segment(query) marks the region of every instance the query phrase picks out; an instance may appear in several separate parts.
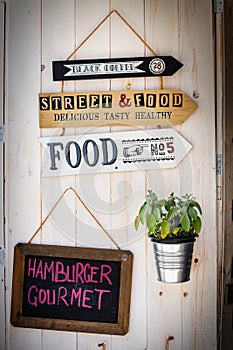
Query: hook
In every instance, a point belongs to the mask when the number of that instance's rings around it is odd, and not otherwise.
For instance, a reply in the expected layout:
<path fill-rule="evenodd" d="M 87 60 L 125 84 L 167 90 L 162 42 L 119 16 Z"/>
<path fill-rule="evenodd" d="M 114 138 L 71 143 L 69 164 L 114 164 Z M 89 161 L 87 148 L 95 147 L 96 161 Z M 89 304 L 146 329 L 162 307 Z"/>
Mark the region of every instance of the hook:
<path fill-rule="evenodd" d="M 102 350 L 106 350 L 106 344 L 104 343 L 100 343 L 99 342 L 98 347 L 102 347 Z"/>
<path fill-rule="evenodd" d="M 61 134 L 58 136 L 64 136 L 65 130 L 65 128 L 62 128 Z"/>
<path fill-rule="evenodd" d="M 167 336 L 166 343 L 166 350 L 169 350 L 169 342 L 172 340 L 174 340 L 174 336 L 169 336 L 168 338 Z"/>

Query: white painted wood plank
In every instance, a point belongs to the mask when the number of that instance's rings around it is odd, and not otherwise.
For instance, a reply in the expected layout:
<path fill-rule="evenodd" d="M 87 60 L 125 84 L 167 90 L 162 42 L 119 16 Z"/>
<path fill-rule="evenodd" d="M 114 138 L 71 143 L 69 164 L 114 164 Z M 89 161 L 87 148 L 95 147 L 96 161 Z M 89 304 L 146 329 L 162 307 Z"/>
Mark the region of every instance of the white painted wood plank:
<path fill-rule="evenodd" d="M 76 184 L 77 190 L 81 197 L 93 213 L 107 230 L 109 226 L 109 180 L 110 178 L 108 174 L 101 175 L 94 171 L 92 175 L 76 176 Z M 76 30 L 76 46 L 79 46 L 109 13 L 109 2 L 106 0 L 101 2 L 101 7 L 99 3 L 89 0 L 84 2 L 80 1 L 76 1 L 76 19 L 77 23 Z M 110 247 L 109 239 L 105 237 L 105 235 L 99 228 L 94 221 L 80 203 L 77 203 L 78 227 L 78 239 L 79 243 L 86 246 L 90 245 L 98 247 Z M 84 44 L 73 57 L 77 59 L 82 58 L 100 58 L 109 56 L 109 19 L 107 19 Z M 76 91 L 98 91 L 100 90 L 109 91 L 109 80 L 101 80 L 94 81 L 91 80 L 76 82 Z M 103 127 L 92 127 L 76 128 L 76 136 L 99 133 L 100 137 L 105 132 L 109 132 L 109 126 Z M 88 21 L 86 21 L 86 16 L 88 12 Z M 96 233 L 96 227 L 98 230 Z"/>
<path fill-rule="evenodd" d="M 42 64 L 45 68 L 42 72 L 42 80 L 41 89 L 45 92 L 52 92 L 50 91 L 60 92 L 62 88 L 61 82 L 53 82 L 52 75 L 52 60 L 65 59 L 74 48 L 75 44 L 75 0 L 63 1 L 50 0 L 48 1 L 42 1 Z M 61 200 L 42 229 L 42 242 L 48 244 L 76 246 L 76 200 L 73 192 L 68 191 Z M 58 199 L 69 186 L 75 187 L 75 181 L 74 177 L 57 177 L 52 179 L 41 179 L 42 207 L 42 217 L 45 218 Z M 72 332 L 56 332 L 45 330 L 42 338 L 43 350 L 50 349 L 76 349 L 76 334 Z M 45 135 L 52 140 L 55 134 L 58 135 L 62 133 L 62 129 L 52 130 L 46 130 L 42 129 L 40 135 Z M 73 82 L 67 82 L 65 88 L 69 91 L 74 91 L 75 85 Z M 68 129 L 67 133 L 73 133 L 74 129 Z M 41 153 L 41 164 L 43 161 L 43 153 Z"/>
<path fill-rule="evenodd" d="M 146 249 L 144 237 L 134 231 L 134 218 L 136 211 L 135 205 L 144 192 L 145 176 L 145 171 L 128 172 L 111 175 L 112 208 L 117 208 L 114 215 L 111 216 L 111 227 L 114 232 L 115 237 L 119 237 L 121 245 L 131 250 L 134 256 L 133 279 L 131 301 L 129 332 L 122 338 L 113 337 L 112 344 L 112 349 L 145 349 L 147 340 L 146 323 L 146 264 L 145 253 Z M 145 50 L 144 45 L 126 24 L 122 20 L 117 14 L 113 14 L 111 21 L 111 57 L 123 57 L 144 56 Z M 141 37 L 144 37 L 144 2 L 140 0 L 132 1 L 127 1 L 115 0 L 111 2 L 112 9 L 116 9 Z M 132 78 L 130 79 L 112 79 L 111 84 L 111 90 L 138 89 L 144 89 L 145 78 Z M 133 130 L 139 131 L 137 127 L 126 126 L 124 127 L 112 127 L 110 130 L 119 132 Z"/>
<path fill-rule="evenodd" d="M 46 69 L 42 73 L 42 91 L 61 91 L 61 84 L 52 81 L 52 61 L 58 59 L 66 57 L 68 51 L 72 51 L 75 43 L 74 34 L 74 16 L 75 2 L 72 0 L 66 2 L 62 1 L 55 1 L 51 0 L 42 2 L 42 62 Z M 44 229 L 44 241 L 52 242 L 55 244 L 64 244 L 73 245 L 75 241 L 75 217 L 73 214 L 75 210 L 75 198 L 71 193 L 67 193 L 52 214 L 50 219 Z M 48 179 L 42 181 L 42 202 L 44 210 L 43 215 L 46 215 L 66 188 L 74 185 L 74 179 L 61 178 L 57 178 L 52 181 Z M 54 131 L 52 130 L 45 131 L 43 128 L 42 133 L 52 140 L 55 134 L 59 134 L 63 131 L 60 129 Z M 71 91 L 75 88 L 73 82 L 68 82 L 67 86 Z M 64 21 L 64 16 L 70 19 L 68 22 Z M 43 152 L 41 155 L 41 162 L 43 162 Z M 67 221 L 63 218 L 67 216 Z M 59 22 L 59 26 L 55 25 Z M 73 132 L 70 128 L 69 132 Z"/>
<path fill-rule="evenodd" d="M 69 0 L 65 2 L 61 0 L 51 0 L 47 1 L 43 0 L 42 3 L 42 71 L 42 91 L 46 92 L 50 92 L 54 91 L 57 92 L 61 91 L 62 86 L 61 82 L 57 82 L 53 81 L 52 70 L 52 61 L 57 60 L 65 60 L 70 53 L 74 50 L 75 44 L 75 19 L 74 15 L 75 9 L 75 0 Z M 73 91 L 74 83 L 72 82 L 66 82 L 65 88 L 67 90 Z"/>
<path fill-rule="evenodd" d="M 108 232 L 110 217 L 110 178 L 109 174 L 101 174 L 96 173 L 76 176 L 76 188 L 82 199 L 103 226 Z M 76 46 L 78 46 L 99 24 L 110 12 L 109 0 L 103 0 L 99 2 L 91 0 L 84 1 L 80 0 L 76 0 Z M 112 243 L 104 233 L 98 226 L 79 202 L 77 202 L 77 215 L 78 219 L 77 226 L 77 244 L 84 246 L 110 248 Z M 85 58 L 108 58 L 110 53 L 109 40 L 110 21 L 108 18 L 85 43 L 72 58 L 76 59 Z M 111 335 L 92 334 L 78 333 L 78 350 L 85 350 L 98 348 L 98 344 L 107 343 L 107 349 L 111 349 Z M 109 91 L 110 87 L 110 81 L 101 79 L 94 81 L 89 80 L 76 82 L 76 91 Z M 76 135 L 109 132 L 109 127 L 92 127 L 76 128 Z"/>
<path fill-rule="evenodd" d="M 190 155 L 192 170 L 190 174 L 190 183 L 185 182 L 183 191 L 190 189 L 202 203 L 203 209 L 203 229 L 195 245 L 194 256 L 198 261 L 193 267 L 193 277 L 190 282 L 188 288 L 183 289 L 188 295 L 183 304 L 183 322 L 187 336 L 186 343 L 184 335 L 182 340 L 184 349 L 189 339 L 190 348 L 199 349 L 216 348 L 216 327 L 217 321 L 216 317 L 217 283 L 217 249 L 216 244 L 217 240 L 216 223 L 216 167 L 215 144 L 215 109 L 213 40 L 212 33 L 212 1 L 201 2 L 183 1 L 180 4 L 180 17 L 179 21 L 181 30 L 180 41 L 180 52 L 183 61 L 188 62 L 186 69 L 181 72 L 182 85 L 190 95 L 199 96 L 196 100 L 199 106 L 197 110 L 182 127 L 182 133 L 193 142 L 193 149 Z M 184 162 L 180 170 L 184 172 Z M 189 317 L 190 313 L 194 316 Z"/>
<path fill-rule="evenodd" d="M 216 51 L 219 48 L 219 54 L 216 58 L 216 67 L 218 71 L 219 64 L 223 65 L 223 78 L 225 87 L 223 93 L 225 103 L 222 107 L 223 117 L 223 133 L 225 133 L 223 141 L 224 148 L 223 177 L 223 193 L 224 209 L 223 224 L 224 236 L 218 235 L 222 242 L 217 246 L 220 253 L 221 245 L 224 244 L 224 259 L 221 260 L 221 268 L 224 264 L 223 269 L 220 269 L 219 278 L 224 270 L 223 279 L 223 284 L 219 283 L 220 287 L 224 289 L 224 293 L 228 289 L 227 284 L 232 283 L 232 257 L 233 247 L 232 224 L 232 210 L 233 188 L 232 175 L 233 171 L 232 154 L 232 133 L 233 129 L 232 110 L 233 106 L 232 99 L 233 88 L 232 83 L 232 67 L 233 58 L 232 56 L 233 48 L 231 44 L 231 36 L 233 24 L 232 10 L 232 5 L 230 1 L 224 1 L 224 13 L 220 13 L 216 14 L 216 36 L 222 38 L 225 51 L 218 47 L 219 38 L 217 40 Z M 232 326 L 233 304 L 225 304 L 222 308 L 222 331 L 220 339 L 221 347 L 227 350 L 232 348 L 232 337 L 233 331 Z M 219 91 L 221 86 L 219 77 L 217 77 L 216 87 L 217 101 L 221 101 L 221 92 Z M 223 27 L 226 31 L 222 30 L 221 21 L 223 22 Z M 224 54 L 224 60 L 220 59 Z M 221 303 L 223 298 L 219 297 Z M 221 258 L 221 253 L 217 258 Z M 220 109 L 217 107 L 218 113 Z M 218 120 L 218 124 L 220 127 L 220 123 Z M 217 149 L 219 152 L 219 144 Z M 222 220 L 222 215 L 220 217 Z"/>
<path fill-rule="evenodd" d="M 36 1 L 11 1 L 6 3 L 8 21 L 7 44 L 6 100 L 7 104 L 6 110 L 8 129 L 7 141 L 6 145 L 7 151 L 6 167 L 7 177 L 6 197 L 7 203 L 7 229 L 6 234 L 7 256 L 6 302 L 7 312 L 7 348 L 13 349 L 27 349 L 32 347 L 36 350 L 41 350 L 40 338 L 41 330 L 31 330 L 15 328 L 10 324 L 11 278 L 12 274 L 13 254 L 14 245 L 20 241 L 25 243 L 40 221 L 40 185 L 39 166 L 40 147 L 38 141 L 39 132 L 37 114 L 37 94 L 39 89 L 40 65 L 40 3 Z"/>
<path fill-rule="evenodd" d="M 205 3 L 204 16 L 201 2 L 180 2 L 178 18 L 179 18 L 179 37 L 175 41 L 179 46 L 179 60 L 185 64 L 179 74 L 179 87 L 185 91 L 189 96 L 193 96 L 193 91 L 201 92 L 200 96 L 203 96 L 202 105 L 182 126 L 176 129 L 193 144 L 193 148 L 189 156 L 179 166 L 176 177 L 169 171 L 170 180 L 166 182 L 169 187 L 182 193 L 189 192 L 194 193 L 202 203 L 204 207 L 211 202 L 212 212 L 215 212 L 214 157 L 214 100 L 213 90 L 214 86 L 212 68 L 212 50 L 211 45 L 212 41 L 211 26 L 211 4 Z M 207 267 L 205 242 L 208 242 L 208 252 L 210 243 L 206 238 L 200 237 L 195 245 L 194 258 L 198 258 L 198 263 L 193 265 L 191 276 L 191 281 L 182 286 L 182 290 L 177 289 L 173 295 L 174 309 L 177 315 L 173 318 L 180 320 L 180 337 L 176 337 L 179 333 L 176 326 L 172 330 L 172 323 L 168 334 L 172 334 L 175 338 L 173 342 L 174 349 L 196 349 L 215 348 L 216 335 L 214 326 L 204 330 L 204 326 L 196 326 L 204 321 L 205 317 L 200 310 L 208 308 L 214 324 L 216 322 L 215 303 L 216 297 L 215 293 L 216 283 L 215 278 L 212 279 L 212 291 L 207 299 L 199 296 L 199 290 L 203 297 L 200 286 L 206 285 L 203 280 L 205 272 L 212 277 L 211 266 Z M 211 228 L 206 230 L 213 235 L 214 230 L 212 226 L 213 222 L 205 210 L 204 223 Z M 205 165 L 207 174 L 213 169 L 209 185 L 204 184 L 196 179 L 205 179 L 204 171 Z M 215 253 L 216 247 L 216 239 L 211 239 L 213 258 L 209 264 L 215 266 L 216 257 Z M 168 330 L 169 322 L 166 326 L 162 325 L 163 330 Z M 209 111 L 205 113 L 203 109 L 207 107 L 208 102 Z M 206 336 L 210 329 L 214 333 Z M 164 15 L 164 23 L 169 18 Z M 176 49 L 175 44 L 169 48 Z M 205 226 L 202 233 L 206 235 Z M 203 56 L 206 60 L 203 67 Z M 164 306 L 165 312 L 168 301 Z M 205 71 L 204 66 L 210 68 Z M 205 145 L 208 139 L 209 146 Z M 204 151 L 208 148 L 208 154 Z M 163 345 L 166 335 L 164 334 Z M 164 13 L 169 10 L 165 8 Z M 160 327 L 158 331 L 161 336 Z M 171 26 L 171 16 L 169 22 Z M 173 85 L 173 79 L 170 80 Z M 201 262 L 203 258 L 203 266 Z"/>
<path fill-rule="evenodd" d="M 5 41 L 5 4 L 0 2 L 0 83 L 0 93 L 1 91 L 0 100 L 0 122 L 2 125 L 4 118 L 3 111 L 4 113 L 3 107 L 4 97 L 3 93 L 4 91 L 4 59 L 5 49 L 4 45 Z"/>
<path fill-rule="evenodd" d="M 148 317 L 147 322 L 149 338 L 148 341 L 148 348 L 161 349 L 166 348 L 166 340 L 168 336 L 173 336 L 176 340 L 170 342 L 170 349 L 180 349 L 182 329 L 181 320 L 181 289 L 180 285 L 162 283 L 157 281 L 157 276 L 152 246 L 150 240 L 148 240 L 148 278 L 147 282 L 148 296 Z M 175 57 L 183 63 L 179 58 L 178 35 L 178 1 L 169 0 L 168 1 L 152 2 L 146 3 L 145 18 L 146 16 L 146 34 L 147 40 L 154 49 L 158 55 L 166 55 L 170 54 Z M 179 195 L 180 187 L 180 173 L 178 168 L 159 171 L 153 171 L 147 172 L 147 180 L 148 178 L 147 188 L 153 189 L 162 198 L 168 195 L 174 190 Z M 179 86 L 179 71 L 171 77 L 163 77 L 163 88 Z M 160 84 L 161 80 L 156 82 L 149 78 L 147 83 L 150 88 L 152 84 Z"/>
<path fill-rule="evenodd" d="M 92 175 L 76 176 L 76 188 L 81 197 L 88 206 L 92 212 L 107 230 L 109 226 L 109 204 L 110 200 L 109 183 L 110 176 L 107 174 L 102 175 L 95 172 Z M 109 13 L 109 1 L 105 0 L 101 2 L 101 7 L 99 3 L 90 0 L 86 1 L 76 1 L 76 47 L 80 45 Z M 99 228 L 94 221 L 80 203 L 77 203 L 78 227 L 78 243 L 85 246 L 91 245 L 97 247 L 110 247 L 109 239 L 105 235 Z M 81 58 L 100 58 L 109 57 L 109 19 L 107 19 L 95 32 L 76 53 L 72 58 L 80 59 Z M 101 90 L 108 91 L 110 86 L 109 80 L 101 80 L 91 81 L 91 80 L 76 82 L 76 91 L 97 91 Z M 109 131 L 109 126 L 105 127 L 92 127 L 76 128 L 76 135 L 84 135 L 96 133 L 102 134 Z M 80 335 L 79 341 L 83 347 L 84 345 L 82 342 L 83 335 Z M 88 13 L 88 22 L 86 19 Z M 87 342 L 85 346 L 89 346 Z M 89 337 L 90 342 L 91 337 Z"/>
<path fill-rule="evenodd" d="M 67 332 L 53 331 L 45 330 L 47 331 L 43 331 L 43 335 L 42 339 L 43 343 L 43 349 L 49 349 L 53 350 L 60 349 L 67 349 L 67 346 L 69 346 L 69 349 L 76 349 L 76 337 L 74 332 Z"/>
<path fill-rule="evenodd" d="M 3 125 L 4 115 L 4 106 L 3 102 L 4 100 L 4 56 L 5 52 L 4 47 L 5 37 L 5 5 L 2 3 L 0 3 L 0 126 Z M 0 143 L 0 253 L 5 250 L 4 235 L 4 176 L 3 143 Z M 1 320 L 0 329 L 0 349 L 3 349 L 5 346 L 5 269 L 4 265 L 0 265 L 0 314 L 4 315 Z"/>

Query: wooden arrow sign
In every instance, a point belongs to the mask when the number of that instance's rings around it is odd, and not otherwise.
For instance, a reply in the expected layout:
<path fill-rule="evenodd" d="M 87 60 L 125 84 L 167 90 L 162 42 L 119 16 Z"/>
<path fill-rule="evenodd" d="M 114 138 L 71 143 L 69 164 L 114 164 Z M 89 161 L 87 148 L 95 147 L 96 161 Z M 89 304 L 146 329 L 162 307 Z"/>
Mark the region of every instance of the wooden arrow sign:
<path fill-rule="evenodd" d="M 171 76 L 184 65 L 171 56 L 153 56 L 151 57 L 118 58 L 110 59 L 98 59 L 82 60 L 60 61 L 52 61 L 53 69 L 53 81 L 73 80 L 94 79 L 104 79 L 123 78 L 140 77 L 163 76 Z"/>
<path fill-rule="evenodd" d="M 41 138 L 40 140 L 43 147 L 42 176 L 53 176 L 74 175 L 78 174 L 116 172 L 159 169 L 173 168 L 176 167 L 190 150 L 193 147 L 173 129 L 150 129 L 146 130 L 112 133 L 79 135 Z"/>
<path fill-rule="evenodd" d="M 145 91 L 125 90 L 126 91 L 92 92 L 81 92 L 45 93 L 39 94 L 39 106 L 40 128 L 52 128 L 89 127 L 109 125 L 130 125 L 134 126 L 157 125 L 178 125 L 183 123 L 197 108 L 197 104 L 180 90 L 149 90 Z"/>

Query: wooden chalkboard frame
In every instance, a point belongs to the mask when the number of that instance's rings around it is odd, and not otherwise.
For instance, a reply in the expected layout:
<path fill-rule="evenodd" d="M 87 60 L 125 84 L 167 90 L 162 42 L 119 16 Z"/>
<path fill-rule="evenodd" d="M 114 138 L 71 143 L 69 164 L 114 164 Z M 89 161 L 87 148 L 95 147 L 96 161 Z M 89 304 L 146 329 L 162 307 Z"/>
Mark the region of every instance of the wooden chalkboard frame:
<path fill-rule="evenodd" d="M 32 244 L 18 243 L 14 249 L 14 261 L 12 287 L 11 314 L 11 321 L 12 325 L 19 327 L 33 328 L 66 331 L 97 333 L 123 335 L 127 333 L 129 328 L 130 302 L 131 296 L 132 267 L 133 263 L 133 254 L 127 250 L 102 249 L 96 248 L 85 248 L 61 246 L 37 244 Z M 22 311 L 23 307 L 23 293 L 25 266 L 25 259 L 26 255 L 35 256 L 59 258 L 70 258 L 107 261 L 111 262 L 115 261 L 120 262 L 120 279 L 119 292 L 118 319 L 117 323 L 93 322 L 86 321 L 33 317 L 24 316 Z"/>

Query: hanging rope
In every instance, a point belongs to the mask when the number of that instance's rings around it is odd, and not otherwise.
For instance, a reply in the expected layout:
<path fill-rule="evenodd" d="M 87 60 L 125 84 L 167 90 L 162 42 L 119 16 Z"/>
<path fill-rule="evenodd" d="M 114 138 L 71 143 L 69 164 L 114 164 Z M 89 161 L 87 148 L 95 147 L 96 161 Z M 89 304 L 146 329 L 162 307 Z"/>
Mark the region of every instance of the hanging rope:
<path fill-rule="evenodd" d="M 138 38 L 153 54 L 154 56 L 158 56 L 157 55 L 155 52 L 149 45 L 137 32 L 128 22 L 117 10 L 112 10 L 89 34 L 73 51 L 66 59 L 68 61 L 89 39 L 113 13 L 116 13 L 119 17 L 130 29 Z M 160 77 L 160 88 L 163 89 L 163 79 L 164 78 Z M 64 81 L 62 81 L 61 93 L 62 92 L 64 91 Z"/>
<path fill-rule="evenodd" d="M 73 191 L 73 192 L 76 196 L 87 211 L 95 221 L 98 225 L 104 232 L 107 236 L 117 248 L 117 249 L 121 250 L 121 248 L 119 246 L 111 236 L 106 230 L 103 226 L 97 219 L 84 202 L 78 194 L 76 190 L 75 190 L 71 187 L 67 187 L 58 199 L 43 221 L 41 223 L 37 230 L 35 232 L 29 240 L 28 243 L 29 245 L 36 236 L 50 216 L 55 209 L 58 205 L 64 196 L 69 190 Z"/>
<path fill-rule="evenodd" d="M 130 29 L 139 39 L 153 54 L 154 56 L 158 56 L 157 55 L 155 52 L 149 45 L 137 32 L 128 22 L 117 10 L 112 10 L 89 34 L 71 53 L 66 59 L 66 61 L 68 61 L 89 39 L 101 26 L 113 13 L 116 13 L 119 17 Z M 163 78 L 161 75 L 160 80 L 160 89 L 163 89 Z M 61 83 L 61 92 L 64 92 L 64 79 Z M 65 132 L 65 129 L 63 128 L 60 136 L 63 136 Z"/>

